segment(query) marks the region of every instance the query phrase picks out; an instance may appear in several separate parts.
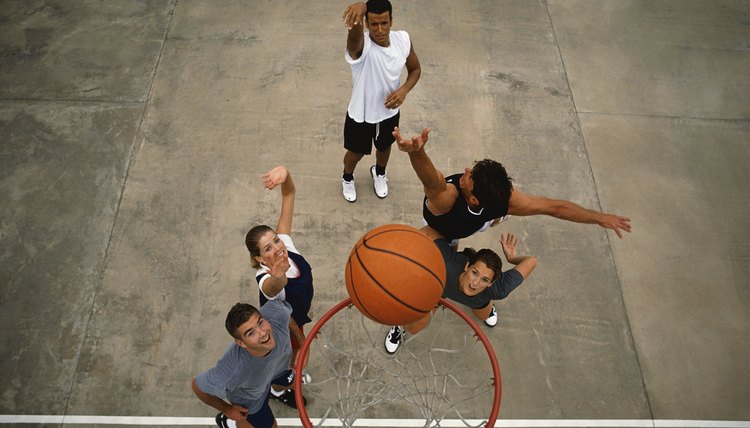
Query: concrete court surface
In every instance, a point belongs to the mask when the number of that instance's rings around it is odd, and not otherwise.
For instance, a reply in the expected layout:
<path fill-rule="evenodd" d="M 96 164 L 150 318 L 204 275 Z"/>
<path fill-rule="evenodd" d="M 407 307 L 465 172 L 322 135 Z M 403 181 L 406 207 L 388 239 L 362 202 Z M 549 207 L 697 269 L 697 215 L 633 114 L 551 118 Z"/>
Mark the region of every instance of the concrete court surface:
<path fill-rule="evenodd" d="M 388 223 L 420 224 L 422 189 L 404 154 L 394 151 L 389 168 L 391 193 L 384 201 L 374 197 L 367 171 L 374 158 L 366 157 L 357 170 L 359 201 L 350 205 L 340 195 L 343 120 L 352 78 L 343 57 L 346 32 L 339 18 L 348 2 L 232 1 L 4 1 L 0 1 L 0 344 L 0 415 L 203 416 L 209 423 L 215 412 L 198 401 L 189 388 L 192 376 L 213 364 L 230 338 L 222 327 L 227 309 L 238 300 L 257 303 L 257 288 L 242 239 L 249 226 L 276 222 L 280 192 L 263 191 L 258 175 L 278 164 L 288 165 L 297 183 L 294 242 L 314 267 L 316 317 L 346 296 L 342 270 L 351 245 L 369 228 Z M 529 0 L 501 1 L 402 0 L 394 3 L 394 29 L 409 30 L 422 66 L 422 77 L 402 108 L 402 127 L 408 135 L 432 127 L 428 151 L 440 170 L 454 174 L 484 156 L 502 161 L 524 192 L 568 199 L 587 207 L 631 216 L 634 231 L 620 240 L 610 230 L 543 217 L 515 218 L 462 244 L 497 249 L 501 231 L 521 236 L 521 250 L 539 257 L 540 265 L 524 285 L 499 305 L 500 325 L 488 330 L 503 369 L 502 419 L 601 419 L 750 421 L 750 199 L 746 186 L 750 173 L 750 1 Z M 296 412 L 273 405 L 278 418 L 294 418 Z"/>

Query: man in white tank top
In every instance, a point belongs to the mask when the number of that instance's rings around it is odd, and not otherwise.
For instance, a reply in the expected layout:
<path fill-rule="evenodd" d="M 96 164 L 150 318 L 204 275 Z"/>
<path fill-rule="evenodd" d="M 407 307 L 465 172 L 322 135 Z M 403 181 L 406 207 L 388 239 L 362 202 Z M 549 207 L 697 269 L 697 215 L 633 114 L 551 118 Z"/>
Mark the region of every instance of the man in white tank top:
<path fill-rule="evenodd" d="M 352 70 L 353 87 L 344 128 L 344 146 L 346 150 L 343 161 L 344 167 L 342 179 L 343 195 L 348 202 L 356 201 L 356 190 L 354 182 L 354 171 L 359 161 L 366 155 L 371 154 L 373 143 L 376 149 L 376 163 L 370 169 L 375 193 L 380 198 L 385 198 L 388 193 L 386 169 L 394 139 L 392 133 L 399 122 L 399 108 L 419 79 L 422 70 L 407 31 L 391 31 L 392 19 L 392 6 L 388 0 L 368 0 L 366 4 L 361 2 L 348 5 L 342 17 L 348 30 L 345 58 Z M 400 74 L 405 65 L 407 72 L 405 83 L 400 84 Z M 364 33 L 364 24 L 368 31 Z"/>

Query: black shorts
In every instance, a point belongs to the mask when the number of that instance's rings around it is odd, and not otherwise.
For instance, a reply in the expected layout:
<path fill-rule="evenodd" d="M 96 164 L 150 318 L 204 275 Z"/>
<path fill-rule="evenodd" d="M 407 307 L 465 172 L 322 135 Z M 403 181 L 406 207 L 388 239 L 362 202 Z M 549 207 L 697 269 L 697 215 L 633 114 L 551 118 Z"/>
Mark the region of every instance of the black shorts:
<path fill-rule="evenodd" d="M 271 428 L 275 420 L 273 413 L 269 405 L 270 392 L 269 391 L 264 400 L 264 402 L 260 410 L 255 413 L 247 415 L 246 419 L 253 427 L 260 428 Z M 287 386 L 291 386 L 293 382 L 293 374 L 292 370 L 288 370 L 272 381 L 272 385 Z"/>
<path fill-rule="evenodd" d="M 378 151 L 386 151 L 395 140 L 392 134 L 394 128 L 399 126 L 400 112 L 392 117 L 375 124 L 365 122 L 359 123 L 354 121 L 347 112 L 344 129 L 344 145 L 345 149 L 358 154 L 371 154 L 373 142 Z"/>

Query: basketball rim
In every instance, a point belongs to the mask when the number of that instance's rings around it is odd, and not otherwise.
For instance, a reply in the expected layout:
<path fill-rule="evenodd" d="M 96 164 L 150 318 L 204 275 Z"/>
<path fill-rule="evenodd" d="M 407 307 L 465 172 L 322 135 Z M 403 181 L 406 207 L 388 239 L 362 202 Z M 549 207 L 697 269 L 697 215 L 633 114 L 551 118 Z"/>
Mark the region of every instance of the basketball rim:
<path fill-rule="evenodd" d="M 486 335 L 476 322 L 455 305 L 442 297 L 437 305 L 446 308 L 459 317 L 468 325 L 475 340 L 480 342 L 489 361 L 492 373 L 488 380 L 491 384 L 493 395 L 492 404 L 486 419 L 480 422 L 480 427 L 491 428 L 495 425 L 499 411 L 502 393 L 501 388 L 501 377 L 499 365 L 493 347 Z M 300 367 L 300 362 L 305 361 L 310 350 L 311 344 L 318 339 L 321 331 L 325 328 L 332 317 L 346 308 L 355 311 L 351 299 L 347 298 L 336 305 L 324 314 L 315 324 L 309 333 L 297 356 L 294 367 Z M 314 424 L 308 414 L 303 398 L 303 376 L 295 376 L 294 383 L 296 401 L 300 418 L 303 426 L 307 428 L 313 428 Z M 345 421 L 341 420 L 341 426 L 349 426 Z"/>

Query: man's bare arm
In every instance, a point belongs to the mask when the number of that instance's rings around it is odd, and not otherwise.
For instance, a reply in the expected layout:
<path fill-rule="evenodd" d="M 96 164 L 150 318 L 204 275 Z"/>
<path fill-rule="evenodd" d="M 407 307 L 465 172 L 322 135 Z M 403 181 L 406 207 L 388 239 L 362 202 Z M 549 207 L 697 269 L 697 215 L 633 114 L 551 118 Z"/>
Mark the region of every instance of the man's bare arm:
<path fill-rule="evenodd" d="M 589 224 L 597 224 L 602 227 L 613 230 L 619 238 L 622 238 L 622 231 L 631 232 L 630 218 L 628 217 L 605 213 L 600 212 L 584 208 L 570 201 L 550 199 L 545 197 L 533 195 L 528 195 L 516 189 L 514 189 L 511 195 L 508 214 L 522 216 L 526 216 L 542 214 L 573 222 Z"/>
<path fill-rule="evenodd" d="M 364 33 L 363 22 L 366 12 L 366 4 L 362 2 L 357 2 L 348 6 L 344 12 L 342 19 L 348 30 L 347 43 L 347 51 L 352 59 L 356 60 L 361 56 L 364 46 Z"/>
<path fill-rule="evenodd" d="M 194 379 L 192 382 L 192 390 L 199 399 L 206 404 L 216 409 L 227 416 L 230 419 L 237 421 L 243 421 L 247 416 L 248 410 L 242 406 L 230 404 L 218 397 L 206 393 L 200 390 L 197 386 Z"/>
<path fill-rule="evenodd" d="M 430 128 L 424 128 L 421 135 L 413 137 L 409 140 L 402 138 L 399 128 L 395 128 L 393 134 L 400 150 L 408 153 L 413 168 L 423 185 L 425 194 L 428 200 L 428 207 L 433 214 L 440 215 L 450 210 L 455 202 L 457 194 L 454 187 L 446 184 L 444 176 L 434 165 L 429 157 L 424 150 L 424 146 L 428 139 Z"/>
<path fill-rule="evenodd" d="M 400 107 L 405 100 L 407 95 L 416 84 L 421 76 L 421 67 L 419 61 L 412 44 L 410 53 L 406 60 L 407 77 L 403 85 L 401 85 L 398 89 L 387 96 L 385 102 L 385 107 L 393 109 Z"/>

